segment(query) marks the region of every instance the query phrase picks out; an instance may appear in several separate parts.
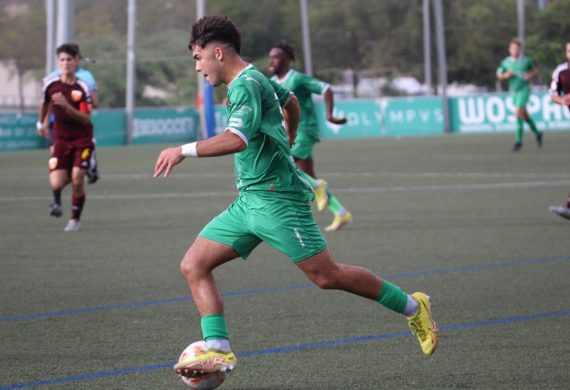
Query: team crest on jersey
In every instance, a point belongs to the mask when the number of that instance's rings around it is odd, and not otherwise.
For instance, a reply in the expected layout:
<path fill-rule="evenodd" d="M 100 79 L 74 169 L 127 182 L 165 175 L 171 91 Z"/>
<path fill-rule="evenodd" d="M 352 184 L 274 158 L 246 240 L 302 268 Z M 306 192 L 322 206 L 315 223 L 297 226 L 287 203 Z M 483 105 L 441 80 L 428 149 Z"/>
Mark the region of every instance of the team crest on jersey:
<path fill-rule="evenodd" d="M 53 157 L 48 160 L 48 166 L 49 170 L 55 170 L 57 167 L 58 163 L 58 159 L 55 157 Z"/>
<path fill-rule="evenodd" d="M 79 90 L 72 90 L 71 93 L 71 97 L 74 102 L 80 102 L 83 96 L 83 92 Z"/>

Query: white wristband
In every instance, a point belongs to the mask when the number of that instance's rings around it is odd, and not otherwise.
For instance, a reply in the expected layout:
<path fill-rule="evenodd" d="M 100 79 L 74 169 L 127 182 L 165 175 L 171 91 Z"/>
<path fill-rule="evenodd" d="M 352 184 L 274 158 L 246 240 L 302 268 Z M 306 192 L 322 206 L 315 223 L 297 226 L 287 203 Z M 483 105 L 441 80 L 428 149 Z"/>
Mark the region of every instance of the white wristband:
<path fill-rule="evenodd" d="M 197 157 L 197 142 L 193 142 L 191 143 L 185 144 L 181 146 L 182 155 L 186 157 Z"/>
<path fill-rule="evenodd" d="M 37 121 L 36 124 L 36 129 L 38 130 L 42 130 L 44 127 L 43 123 L 39 121 Z"/>

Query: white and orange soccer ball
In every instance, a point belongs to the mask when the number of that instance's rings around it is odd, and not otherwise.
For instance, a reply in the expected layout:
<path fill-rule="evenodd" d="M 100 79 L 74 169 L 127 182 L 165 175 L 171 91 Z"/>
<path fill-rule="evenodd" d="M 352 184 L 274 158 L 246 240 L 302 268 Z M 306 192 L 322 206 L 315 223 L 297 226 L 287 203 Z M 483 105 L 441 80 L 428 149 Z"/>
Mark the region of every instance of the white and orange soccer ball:
<path fill-rule="evenodd" d="M 191 389 L 198 390 L 208 390 L 216 388 L 224 382 L 229 374 L 230 373 L 219 372 L 214 373 L 210 373 L 190 378 L 181 376 L 182 381 Z M 181 354 L 178 360 L 178 362 L 194 357 L 199 353 L 207 349 L 206 342 L 202 340 L 201 341 L 197 341 L 189 345 Z"/>

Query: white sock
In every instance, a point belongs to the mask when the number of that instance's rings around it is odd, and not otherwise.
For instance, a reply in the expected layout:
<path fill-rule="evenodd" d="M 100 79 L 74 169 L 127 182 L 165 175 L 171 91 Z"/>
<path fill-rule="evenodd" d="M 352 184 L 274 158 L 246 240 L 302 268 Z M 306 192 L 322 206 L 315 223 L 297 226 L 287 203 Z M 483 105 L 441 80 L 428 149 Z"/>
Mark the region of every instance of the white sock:
<path fill-rule="evenodd" d="M 229 342 L 229 340 L 225 339 L 211 339 L 206 341 L 207 348 L 210 349 L 215 349 L 224 352 L 230 352 L 231 350 Z"/>
<path fill-rule="evenodd" d="M 418 302 L 409 295 L 407 295 L 407 301 L 406 306 L 403 313 L 406 317 L 410 317 L 414 316 L 417 312 L 419 307 Z"/>

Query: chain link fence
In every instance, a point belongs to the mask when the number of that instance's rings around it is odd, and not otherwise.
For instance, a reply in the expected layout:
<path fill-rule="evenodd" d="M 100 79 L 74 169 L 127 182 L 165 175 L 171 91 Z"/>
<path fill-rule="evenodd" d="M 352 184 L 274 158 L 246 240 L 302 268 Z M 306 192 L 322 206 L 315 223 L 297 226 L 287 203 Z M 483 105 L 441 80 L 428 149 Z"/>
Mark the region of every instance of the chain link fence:
<path fill-rule="evenodd" d="M 308 7 L 313 67 L 316 76 L 332 83 L 339 98 L 420 95 L 437 93 L 437 64 L 433 8 L 433 1 L 429 1 L 430 63 L 425 64 L 423 10 L 423 0 L 307 0 Z M 187 47 L 190 28 L 196 17 L 196 0 L 137 0 L 136 105 L 140 107 L 194 105 L 197 92 L 196 74 L 190 52 Z M 443 0 L 448 86 L 448 95 L 497 90 L 501 86 L 496 83 L 495 70 L 507 53 L 508 41 L 518 34 L 517 0 Z M 45 73 L 46 14 L 44 0 L 0 0 L 0 110 L 35 109 L 41 94 L 41 79 Z M 99 86 L 100 108 L 116 108 L 125 106 L 127 30 L 127 2 L 114 0 L 74 0 L 73 34 L 84 56 L 82 65 L 95 75 Z M 239 2 L 220 0 L 206 3 L 206 14 L 222 13 L 230 17 L 240 26 L 243 36 L 243 55 L 264 72 L 267 66 L 267 54 L 272 44 L 284 39 L 295 47 L 298 59 L 295 67 L 303 70 L 303 54 L 299 0 L 244 0 Z M 548 83 L 552 69 L 564 59 L 564 45 L 570 34 L 570 0 L 526 0 L 524 23 L 527 54 L 534 58 L 542 71 L 536 83 L 538 88 Z M 220 90 L 217 97 L 221 101 L 224 91 Z M 433 80 L 434 88 L 426 81 Z"/>

